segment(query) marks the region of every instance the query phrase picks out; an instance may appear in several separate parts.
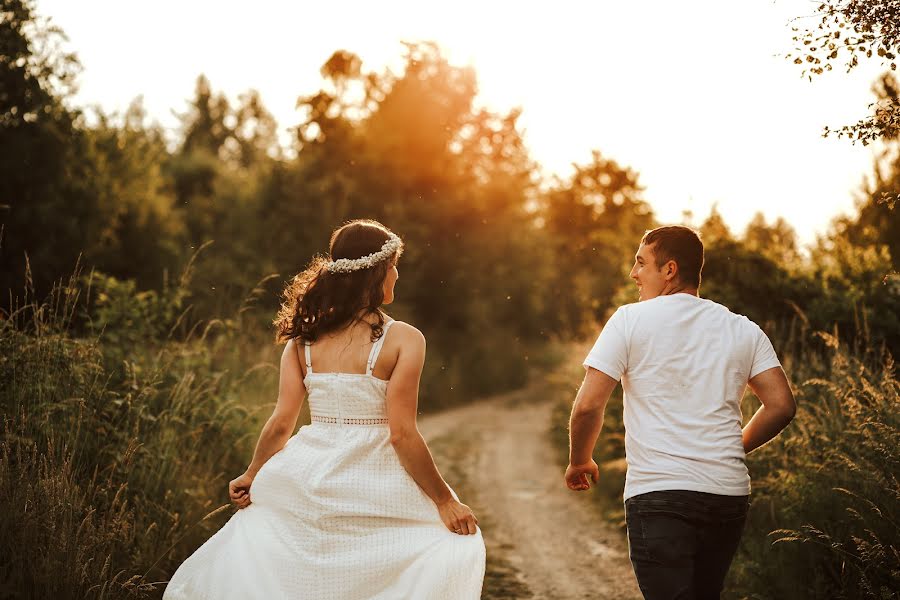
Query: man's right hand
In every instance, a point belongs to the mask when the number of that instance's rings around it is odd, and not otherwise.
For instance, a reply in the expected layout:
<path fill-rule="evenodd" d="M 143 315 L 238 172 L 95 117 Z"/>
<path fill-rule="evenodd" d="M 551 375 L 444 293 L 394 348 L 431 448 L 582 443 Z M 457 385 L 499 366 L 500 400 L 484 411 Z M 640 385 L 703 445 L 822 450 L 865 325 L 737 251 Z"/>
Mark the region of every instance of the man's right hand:
<path fill-rule="evenodd" d="M 595 485 L 599 479 L 599 468 L 595 461 L 591 460 L 587 463 L 579 465 L 569 464 L 565 474 L 565 478 L 567 486 L 570 490 L 577 491 L 584 491 L 590 489 L 592 481 Z"/>

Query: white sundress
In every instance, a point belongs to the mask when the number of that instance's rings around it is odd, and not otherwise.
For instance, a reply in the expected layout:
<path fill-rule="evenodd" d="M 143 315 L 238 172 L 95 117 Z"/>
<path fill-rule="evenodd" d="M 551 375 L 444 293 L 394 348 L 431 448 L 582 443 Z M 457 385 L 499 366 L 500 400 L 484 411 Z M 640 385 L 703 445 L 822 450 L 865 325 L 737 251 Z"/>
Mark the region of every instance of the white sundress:
<path fill-rule="evenodd" d="M 305 346 L 307 374 L 305 380 L 313 423 L 303 427 L 260 470 L 251 486 L 251 505 L 235 513 L 229 521 L 176 570 L 164 593 L 164 600 L 236 599 L 245 600 L 307 599 L 312 600 L 474 600 L 480 597 L 485 567 L 485 548 L 480 528 L 475 535 L 455 535 L 443 525 L 435 505 L 403 467 L 389 439 L 386 412 L 386 381 L 372 376 L 373 368 L 393 320 L 386 323 L 382 337 L 373 344 L 365 374 L 317 373 L 312 369 L 309 345 Z"/>

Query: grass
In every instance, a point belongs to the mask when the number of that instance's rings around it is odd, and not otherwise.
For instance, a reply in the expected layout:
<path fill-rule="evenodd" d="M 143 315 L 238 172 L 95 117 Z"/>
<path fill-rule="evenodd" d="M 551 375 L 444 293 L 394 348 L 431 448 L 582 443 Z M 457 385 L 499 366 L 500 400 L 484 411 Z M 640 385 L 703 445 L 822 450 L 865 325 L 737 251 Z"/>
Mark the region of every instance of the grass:
<path fill-rule="evenodd" d="M 242 372 L 228 368 L 247 359 L 248 346 L 235 343 L 242 323 L 213 323 L 181 335 L 169 334 L 180 314 L 177 294 L 136 296 L 133 290 L 119 289 L 110 279 L 76 276 L 57 286 L 45 302 L 26 301 L 0 323 L 0 515 L 0 556 L 0 598 L 128 598 L 157 597 L 172 570 L 230 516 L 225 489 L 228 480 L 243 471 L 251 451 L 252 435 L 263 396 L 274 397 L 274 374 L 265 362 Z M 144 337 L 132 340 L 147 318 L 155 318 L 155 332 L 143 329 Z M 158 312 L 171 312 L 171 323 L 164 323 Z M 133 301 L 117 303 L 116 297 L 124 294 Z"/>

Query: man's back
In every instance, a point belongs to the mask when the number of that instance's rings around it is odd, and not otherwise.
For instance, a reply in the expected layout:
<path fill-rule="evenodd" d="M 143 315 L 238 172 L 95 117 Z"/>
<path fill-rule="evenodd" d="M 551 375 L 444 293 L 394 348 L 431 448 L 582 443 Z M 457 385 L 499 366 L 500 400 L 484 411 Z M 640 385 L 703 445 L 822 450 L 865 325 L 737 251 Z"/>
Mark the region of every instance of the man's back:
<path fill-rule="evenodd" d="M 604 328 L 584 363 L 587 370 L 570 415 L 570 455 L 565 477 L 569 490 L 586 491 L 601 475 L 592 455 L 603 425 L 603 413 L 614 386 L 621 380 L 625 393 L 626 459 L 625 513 L 630 555 L 641 590 L 647 600 L 682 598 L 718 598 L 741 537 L 749 504 L 749 481 L 744 456 L 775 437 L 792 420 L 796 406 L 790 386 L 769 341 L 757 325 L 718 304 L 698 297 L 705 252 L 698 234 L 686 226 L 657 227 L 643 235 L 630 275 L 637 287 L 640 302 L 619 308 Z M 740 403 L 746 385 L 750 385 L 762 403 L 742 430 Z"/>
<path fill-rule="evenodd" d="M 756 324 L 718 304 L 690 294 L 672 294 L 621 307 L 608 322 L 584 364 L 621 381 L 625 392 L 624 414 L 628 468 L 624 498 L 659 490 L 687 490 L 737 496 L 748 494 L 750 484 L 742 441 L 740 401 L 748 380 L 764 370 L 780 365 L 768 339 Z"/>

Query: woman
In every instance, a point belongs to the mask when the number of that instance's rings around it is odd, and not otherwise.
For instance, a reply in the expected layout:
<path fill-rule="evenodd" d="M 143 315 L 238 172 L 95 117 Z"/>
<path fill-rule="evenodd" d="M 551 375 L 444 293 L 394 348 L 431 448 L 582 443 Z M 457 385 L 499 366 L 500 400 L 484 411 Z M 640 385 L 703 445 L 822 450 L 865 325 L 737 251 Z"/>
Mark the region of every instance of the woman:
<path fill-rule="evenodd" d="M 285 302 L 275 322 L 279 341 L 287 341 L 281 360 L 279 396 L 273 413 L 264 426 L 248 469 L 228 485 L 231 499 L 241 509 L 176 571 L 166 590 L 164 599 L 368 599 L 464 600 L 480 598 L 486 550 L 474 515 L 443 480 L 416 425 L 418 388 L 425 355 L 425 337 L 411 325 L 389 319 L 379 308 L 393 301 L 402 240 L 376 221 L 358 220 L 343 225 L 331 235 L 330 259 L 319 257 L 285 289 Z M 312 423 L 292 436 L 303 400 L 308 391 Z"/>

